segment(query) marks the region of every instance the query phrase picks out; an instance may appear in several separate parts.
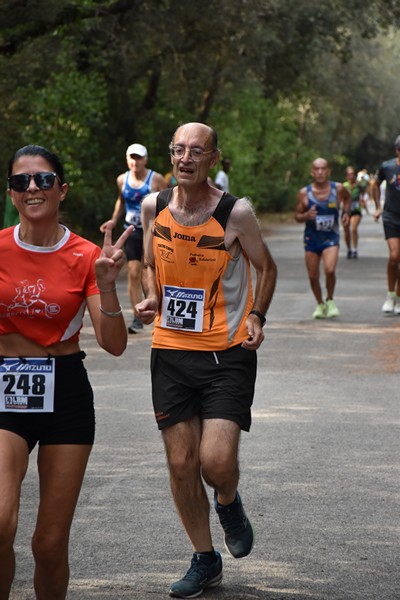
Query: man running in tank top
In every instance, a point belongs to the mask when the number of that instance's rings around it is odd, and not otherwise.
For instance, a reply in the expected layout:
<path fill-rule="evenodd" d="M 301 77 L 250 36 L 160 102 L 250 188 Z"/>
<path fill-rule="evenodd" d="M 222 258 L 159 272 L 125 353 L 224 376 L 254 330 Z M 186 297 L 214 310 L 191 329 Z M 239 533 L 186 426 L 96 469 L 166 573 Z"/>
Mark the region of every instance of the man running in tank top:
<path fill-rule="evenodd" d="M 146 167 L 148 156 L 146 146 L 136 143 L 131 145 L 127 148 L 126 155 L 127 164 L 129 170 L 121 174 L 117 178 L 118 195 L 111 219 L 113 229 L 121 217 L 125 213 L 125 228 L 133 224 L 134 229 L 125 244 L 125 250 L 128 263 L 128 290 L 132 308 L 142 299 L 142 287 L 141 283 L 143 246 L 143 232 L 141 220 L 141 205 L 144 197 L 151 192 L 156 192 L 166 188 L 167 184 L 162 175 Z M 136 333 L 143 328 L 141 321 L 134 316 L 131 324 L 128 328 L 129 333 Z M 107 221 L 100 226 L 100 231 L 104 232 Z"/>
<path fill-rule="evenodd" d="M 336 281 L 336 268 L 339 252 L 339 213 L 340 205 L 343 204 L 342 220 L 343 226 L 348 226 L 351 203 L 351 197 L 348 191 L 341 183 L 330 181 L 330 169 L 328 161 L 322 158 L 317 158 L 312 164 L 311 175 L 313 179 L 312 184 L 302 188 L 298 192 L 295 216 L 296 222 L 305 223 L 304 238 L 305 260 L 312 291 L 317 302 L 317 306 L 313 314 L 313 318 L 336 317 L 340 314 L 333 297 Z M 319 279 L 320 275 L 320 265 L 321 259 L 324 268 L 326 292 L 326 301 L 323 300 L 322 291 Z"/>
<path fill-rule="evenodd" d="M 144 238 L 144 272 L 143 283 L 146 299 L 136 306 L 136 311 L 145 324 L 154 322 L 151 359 L 152 395 L 155 418 L 164 441 L 174 502 L 193 551 L 189 570 L 183 577 L 170 585 L 169 595 L 178 598 L 196 598 L 206 589 L 216 587 L 223 578 L 222 555 L 213 547 L 207 484 L 214 490 L 214 506 L 224 532 L 225 545 L 233 558 L 243 558 L 251 552 L 254 540 L 253 527 L 245 512 L 238 489 L 239 479 L 238 453 L 241 431 L 249 431 L 257 365 L 257 351 L 264 339 L 263 327 L 276 283 L 276 266 L 265 242 L 251 203 L 247 198 L 237 198 L 208 183 L 209 173 L 220 160 L 216 130 L 202 123 L 188 123 L 177 127 L 170 145 L 171 159 L 177 186 L 145 198 L 142 207 Z M 251 266 L 255 269 L 255 284 L 253 292 Z"/>

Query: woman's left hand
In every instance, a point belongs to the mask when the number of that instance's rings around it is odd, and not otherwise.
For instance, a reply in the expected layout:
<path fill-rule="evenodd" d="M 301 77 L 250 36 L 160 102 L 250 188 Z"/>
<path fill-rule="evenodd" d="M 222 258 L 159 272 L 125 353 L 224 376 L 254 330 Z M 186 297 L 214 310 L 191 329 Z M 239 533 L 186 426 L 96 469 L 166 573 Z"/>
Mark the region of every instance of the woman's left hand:
<path fill-rule="evenodd" d="M 97 283 L 100 288 L 106 289 L 114 284 L 119 273 L 125 261 L 125 254 L 123 248 L 126 240 L 132 232 L 134 228 L 133 226 L 128 227 L 117 240 L 113 246 L 112 241 L 112 223 L 110 220 L 106 225 L 104 235 L 104 240 L 102 250 L 100 257 L 96 260 L 95 265 Z"/>

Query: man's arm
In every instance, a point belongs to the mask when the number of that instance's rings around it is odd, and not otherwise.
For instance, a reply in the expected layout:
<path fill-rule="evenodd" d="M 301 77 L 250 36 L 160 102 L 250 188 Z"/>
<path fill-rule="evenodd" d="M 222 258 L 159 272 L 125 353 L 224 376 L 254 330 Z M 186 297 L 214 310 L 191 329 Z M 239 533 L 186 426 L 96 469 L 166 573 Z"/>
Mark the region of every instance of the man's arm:
<path fill-rule="evenodd" d="M 317 213 L 317 211 L 314 204 L 309 210 L 308 205 L 307 189 L 305 188 L 300 189 L 297 195 L 297 202 L 295 210 L 295 218 L 296 222 L 300 223 L 304 223 L 309 220 L 315 220 Z"/>
<path fill-rule="evenodd" d="M 251 204 L 247 199 L 241 198 L 236 202 L 229 218 L 226 233 L 227 248 L 231 244 L 234 249 L 234 239 L 238 240 L 242 248 L 246 253 L 256 273 L 256 283 L 254 297 L 253 309 L 265 316 L 270 305 L 275 289 L 277 274 L 277 268 L 266 243 L 263 239 L 260 226 Z M 261 320 L 256 314 L 249 314 L 247 320 L 249 339 L 243 342 L 243 347 L 251 350 L 258 349 L 264 338 Z"/>
<path fill-rule="evenodd" d="M 380 199 L 380 187 L 383 181 L 383 178 L 381 179 L 378 172 L 378 176 L 374 178 L 371 189 L 372 195 L 373 201 L 374 199 L 375 206 L 374 221 L 378 221 L 381 214 L 382 210 Z"/>
<path fill-rule="evenodd" d="M 144 324 L 150 324 L 155 318 L 159 302 L 158 289 L 155 274 L 155 263 L 153 249 L 153 229 L 156 211 L 157 193 L 151 193 L 143 200 L 141 211 L 143 231 L 143 250 L 144 258 L 142 276 L 142 286 L 146 298 L 135 306 L 135 314 Z"/>
<path fill-rule="evenodd" d="M 346 213 L 350 213 L 351 207 L 351 195 L 349 191 L 344 185 L 340 183 L 336 183 L 338 195 L 339 200 L 342 206 L 342 210 Z"/>
<path fill-rule="evenodd" d="M 340 183 L 336 183 L 337 192 L 339 203 L 342 207 L 342 222 L 344 226 L 347 226 L 350 221 L 351 203 L 351 195 L 348 189 L 344 185 Z"/>

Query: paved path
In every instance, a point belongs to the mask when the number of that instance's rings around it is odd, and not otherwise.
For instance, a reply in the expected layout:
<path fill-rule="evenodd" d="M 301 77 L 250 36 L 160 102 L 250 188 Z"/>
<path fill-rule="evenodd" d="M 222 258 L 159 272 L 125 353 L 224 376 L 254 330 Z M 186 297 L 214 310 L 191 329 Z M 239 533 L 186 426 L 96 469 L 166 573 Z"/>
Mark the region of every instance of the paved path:
<path fill-rule="evenodd" d="M 236 561 L 223 550 L 222 533 L 214 513 L 212 519 L 215 547 L 223 551 L 224 579 L 222 586 L 201 596 L 218 600 L 395 600 L 400 598 L 399 457 L 399 336 L 400 318 L 383 316 L 380 309 L 386 295 L 386 249 L 381 226 L 365 216 L 361 226 L 360 259 L 347 261 L 341 248 L 336 298 L 342 316 L 334 320 L 312 321 L 314 304 L 304 268 L 301 225 L 272 226 L 267 239 L 279 269 L 279 281 L 266 328 L 266 340 L 259 352 L 259 370 L 251 434 L 243 434 L 241 450 L 241 494 L 257 533 L 255 548 L 249 558 Z M 72 531 L 70 600 L 167 599 L 168 584 L 181 576 L 188 567 L 191 551 L 173 508 L 161 440 L 154 424 L 150 399 L 149 357 L 151 330 L 148 326 L 142 334 L 131 336 L 125 356 L 115 359 L 98 349 L 89 328 L 84 329 L 82 344 L 88 355 L 86 362 L 95 391 L 97 411 L 97 436 Z M 32 600 L 30 542 L 37 503 L 37 484 L 34 452 L 23 490 L 20 524 L 16 544 L 18 565 L 12 600 Z M 125 278 L 120 283 L 127 321 L 130 317 Z"/>

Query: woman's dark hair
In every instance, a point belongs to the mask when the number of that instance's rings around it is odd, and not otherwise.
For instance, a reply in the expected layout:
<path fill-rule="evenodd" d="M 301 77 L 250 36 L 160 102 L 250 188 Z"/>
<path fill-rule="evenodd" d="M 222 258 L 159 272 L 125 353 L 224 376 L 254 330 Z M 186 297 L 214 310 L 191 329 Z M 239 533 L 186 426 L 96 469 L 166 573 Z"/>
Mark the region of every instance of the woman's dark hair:
<path fill-rule="evenodd" d="M 8 166 L 8 178 L 12 175 L 13 166 L 16 160 L 23 156 L 27 155 L 32 156 L 40 156 L 47 160 L 57 174 L 61 184 L 65 182 L 65 177 L 63 165 L 57 155 L 51 152 L 45 148 L 41 146 L 35 145 L 28 145 L 23 147 L 16 151 L 10 160 Z"/>

